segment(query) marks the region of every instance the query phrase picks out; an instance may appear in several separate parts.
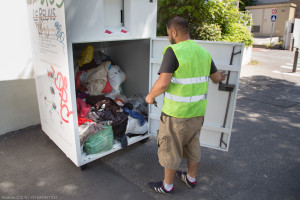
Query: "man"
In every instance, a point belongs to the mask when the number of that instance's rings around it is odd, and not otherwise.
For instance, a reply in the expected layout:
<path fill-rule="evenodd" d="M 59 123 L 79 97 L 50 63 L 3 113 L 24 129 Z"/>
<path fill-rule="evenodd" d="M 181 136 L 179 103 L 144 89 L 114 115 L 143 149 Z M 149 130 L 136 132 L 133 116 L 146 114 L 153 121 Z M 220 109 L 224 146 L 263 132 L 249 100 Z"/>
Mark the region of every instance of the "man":
<path fill-rule="evenodd" d="M 165 92 L 165 94 L 157 139 L 158 145 L 158 154 L 159 162 L 164 168 L 165 175 L 163 181 L 157 182 L 150 182 L 147 187 L 152 191 L 167 194 L 172 194 L 174 189 L 173 182 L 175 175 L 189 187 L 193 189 L 196 185 L 196 174 L 200 160 L 200 144 L 199 140 L 201 128 L 204 120 L 204 116 L 206 108 L 206 95 L 208 87 L 208 76 L 214 83 L 218 83 L 226 78 L 226 74 L 218 72 L 208 52 L 189 38 L 189 29 L 187 21 L 183 18 L 179 17 L 174 17 L 167 25 L 168 38 L 172 45 L 164 49 L 163 53 L 164 55 L 161 67 L 159 71 L 159 77 L 152 89 L 145 99 L 147 103 L 153 104 L 156 97 Z M 188 172 L 178 171 L 177 170 L 183 157 L 188 160 Z"/>

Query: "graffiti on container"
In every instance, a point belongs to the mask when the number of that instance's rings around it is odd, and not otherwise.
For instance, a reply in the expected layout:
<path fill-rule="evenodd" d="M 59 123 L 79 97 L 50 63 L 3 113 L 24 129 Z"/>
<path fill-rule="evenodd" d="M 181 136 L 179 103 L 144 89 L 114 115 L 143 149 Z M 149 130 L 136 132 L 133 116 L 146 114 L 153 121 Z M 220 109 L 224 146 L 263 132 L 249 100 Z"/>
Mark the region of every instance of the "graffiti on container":
<path fill-rule="evenodd" d="M 27 4 L 30 5 L 34 4 L 38 2 L 38 0 L 27 0 Z"/>
<path fill-rule="evenodd" d="M 50 5 L 52 5 L 56 2 L 59 2 L 59 0 L 46 0 L 41 0 L 41 5 L 42 5 L 46 2 L 47 7 L 49 4 L 50 3 Z M 63 6 L 64 2 L 64 0 L 60 0 L 60 3 L 56 3 L 56 5 L 59 9 L 60 8 Z M 48 3 L 48 1 L 50 2 Z"/>
<path fill-rule="evenodd" d="M 37 9 L 33 9 L 32 14 L 33 20 L 36 21 L 48 21 L 53 20 L 53 22 L 56 18 L 56 14 L 55 12 L 56 12 L 55 8 L 35 8 Z"/>
<path fill-rule="evenodd" d="M 65 44 L 64 42 L 65 38 L 65 34 L 61 29 L 62 25 L 57 21 L 55 23 L 56 32 L 57 42 L 58 40 L 61 44 L 64 52 Z"/>
<path fill-rule="evenodd" d="M 43 22 L 35 22 L 38 32 L 40 38 L 44 38 L 45 39 L 49 38 L 50 32 L 52 31 L 51 29 L 47 27 L 43 27 Z"/>
<path fill-rule="evenodd" d="M 73 112 L 69 110 L 68 106 L 67 105 L 68 99 L 67 86 L 67 78 L 60 73 L 62 72 L 58 72 L 58 73 L 54 81 L 55 87 L 58 89 L 60 98 L 60 114 L 62 119 L 65 123 L 69 123 L 68 119 Z"/>
<path fill-rule="evenodd" d="M 44 99 L 47 106 L 50 105 L 50 109 L 49 112 L 51 116 L 53 114 L 53 112 L 58 114 L 59 116 L 59 111 L 56 110 L 57 107 L 55 101 L 55 89 L 52 85 L 54 84 L 55 72 L 54 68 L 51 65 L 51 70 L 48 70 L 48 76 L 50 83 L 50 91 L 51 93 L 50 98 L 47 98 L 45 95 Z"/>

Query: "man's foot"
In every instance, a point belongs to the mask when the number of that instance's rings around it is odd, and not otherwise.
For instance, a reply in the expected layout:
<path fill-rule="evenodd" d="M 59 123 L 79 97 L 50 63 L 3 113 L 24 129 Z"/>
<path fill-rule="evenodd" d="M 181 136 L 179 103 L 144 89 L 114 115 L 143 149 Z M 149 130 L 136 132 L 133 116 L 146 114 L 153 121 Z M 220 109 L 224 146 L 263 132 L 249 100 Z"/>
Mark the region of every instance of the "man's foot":
<path fill-rule="evenodd" d="M 162 181 L 158 182 L 152 182 L 148 183 L 148 187 L 151 191 L 164 194 L 173 194 L 174 187 L 169 191 L 168 191 L 164 188 L 163 183 Z"/>
<path fill-rule="evenodd" d="M 177 178 L 178 178 L 186 184 L 189 188 L 193 188 L 195 187 L 197 183 L 196 181 L 194 182 L 189 181 L 187 177 L 187 172 L 180 171 L 176 171 L 176 174 Z"/>

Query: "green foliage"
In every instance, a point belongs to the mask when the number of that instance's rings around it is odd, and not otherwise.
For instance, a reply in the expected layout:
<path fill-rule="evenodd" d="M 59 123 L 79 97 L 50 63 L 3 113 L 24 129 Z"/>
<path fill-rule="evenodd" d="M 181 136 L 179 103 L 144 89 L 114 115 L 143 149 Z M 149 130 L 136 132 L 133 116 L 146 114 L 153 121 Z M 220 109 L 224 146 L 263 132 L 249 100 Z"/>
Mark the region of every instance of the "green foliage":
<path fill-rule="evenodd" d="M 239 10 L 241 11 L 245 11 L 246 10 L 245 7 L 248 6 L 252 6 L 253 2 L 253 0 L 240 0 L 239 3 Z"/>
<path fill-rule="evenodd" d="M 244 43 L 246 47 L 247 46 L 251 46 L 253 43 L 252 36 L 248 28 L 241 24 L 235 23 L 231 24 L 227 27 L 228 31 L 227 33 L 223 35 L 223 40 L 227 42 L 235 42 Z"/>
<path fill-rule="evenodd" d="M 235 0 L 167 0 L 160 0 L 159 2 L 158 21 L 159 25 L 157 32 L 158 35 L 162 36 L 166 35 L 166 25 L 172 17 L 179 16 L 183 17 L 189 22 L 190 28 L 190 37 L 193 39 L 197 39 L 220 40 L 218 35 L 220 29 L 222 38 L 228 39 L 229 35 L 234 35 L 236 36 L 240 34 L 232 29 L 234 27 L 238 27 L 238 30 L 242 31 L 241 34 L 245 34 L 246 28 L 251 26 L 251 17 L 246 13 L 239 11 L 235 3 Z M 244 40 L 234 40 L 233 36 L 230 40 L 234 42 L 244 42 L 246 46 L 252 44 L 250 41 L 252 36 L 249 32 L 244 38 Z M 213 29 L 218 33 L 212 34 Z M 243 25 L 245 28 L 239 28 Z M 236 24 L 240 24 L 240 26 L 234 25 Z"/>
<path fill-rule="evenodd" d="M 197 39 L 203 40 L 216 41 L 221 41 L 222 39 L 221 33 L 221 29 L 219 25 L 215 24 L 211 24 L 203 23 L 203 25 L 197 29 L 198 33 L 198 35 Z"/>

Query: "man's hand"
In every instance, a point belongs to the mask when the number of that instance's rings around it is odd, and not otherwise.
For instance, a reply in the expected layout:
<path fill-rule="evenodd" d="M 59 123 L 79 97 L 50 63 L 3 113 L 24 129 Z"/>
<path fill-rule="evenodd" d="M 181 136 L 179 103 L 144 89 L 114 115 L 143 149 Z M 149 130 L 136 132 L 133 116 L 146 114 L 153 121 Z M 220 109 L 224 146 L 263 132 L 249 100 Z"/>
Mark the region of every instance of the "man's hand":
<path fill-rule="evenodd" d="M 226 79 L 227 75 L 227 74 L 224 73 L 226 72 L 220 72 L 221 77 L 221 81 L 224 81 Z"/>
<path fill-rule="evenodd" d="M 148 94 L 145 99 L 146 103 L 151 104 L 153 104 L 155 99 L 155 98 L 152 97 Z"/>
<path fill-rule="evenodd" d="M 223 72 L 220 72 L 218 71 L 216 72 L 215 73 L 210 75 L 211 80 L 216 84 L 217 84 L 226 79 L 227 76 L 228 75 Z"/>
<path fill-rule="evenodd" d="M 166 91 L 167 88 L 171 81 L 171 79 L 173 75 L 173 73 L 161 73 L 158 79 L 155 83 L 149 94 L 146 96 L 145 101 L 149 104 L 153 104 L 155 100 L 155 96 L 156 97 Z"/>

